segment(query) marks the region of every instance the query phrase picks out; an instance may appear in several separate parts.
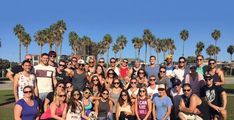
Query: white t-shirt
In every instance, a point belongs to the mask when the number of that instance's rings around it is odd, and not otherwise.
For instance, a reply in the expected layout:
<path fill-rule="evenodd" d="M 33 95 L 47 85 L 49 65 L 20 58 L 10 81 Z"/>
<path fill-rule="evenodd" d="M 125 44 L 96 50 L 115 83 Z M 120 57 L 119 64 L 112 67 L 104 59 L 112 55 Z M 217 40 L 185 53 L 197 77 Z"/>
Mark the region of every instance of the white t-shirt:
<path fill-rule="evenodd" d="M 185 72 L 185 69 L 174 69 L 173 73 L 174 77 L 180 80 L 181 80 L 181 83 L 183 81 L 185 76 L 184 77 Z"/>
<path fill-rule="evenodd" d="M 151 95 L 151 99 L 152 98 L 154 94 L 158 93 L 158 85 L 156 85 L 155 89 L 152 89 L 150 86 L 147 88 L 147 92 L 150 97 Z"/>
<path fill-rule="evenodd" d="M 38 92 L 41 93 L 52 92 L 53 90 L 53 79 L 51 79 L 55 76 L 56 70 L 55 72 L 55 67 L 42 65 L 43 64 L 38 64 L 40 65 L 37 65 L 34 67 L 35 73 L 37 80 Z"/>

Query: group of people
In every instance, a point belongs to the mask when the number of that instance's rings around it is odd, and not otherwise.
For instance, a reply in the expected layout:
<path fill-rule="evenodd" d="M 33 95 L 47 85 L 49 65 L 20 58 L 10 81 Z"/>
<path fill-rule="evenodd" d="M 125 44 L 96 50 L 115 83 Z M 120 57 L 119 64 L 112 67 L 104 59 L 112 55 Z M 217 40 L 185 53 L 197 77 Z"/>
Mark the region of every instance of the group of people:
<path fill-rule="evenodd" d="M 13 88 L 15 100 L 14 115 L 15 120 L 54 120 L 79 120 L 83 119 L 114 120 L 166 120 L 175 119 L 188 120 L 208 120 L 221 119 L 226 120 L 227 116 L 226 106 L 227 104 L 227 97 L 226 93 L 222 87 L 224 83 L 224 75 L 222 70 L 217 67 L 216 60 L 210 58 L 207 65 L 203 64 L 204 57 L 201 54 L 196 57 L 196 64 L 190 65 L 186 63 L 186 58 L 180 57 L 177 65 L 173 60 L 173 56 L 169 54 L 166 58 L 165 63 L 161 65 L 156 65 L 156 56 L 150 56 L 150 65 L 142 65 L 138 60 L 134 61 L 133 67 L 129 67 L 128 59 L 119 60 L 115 58 L 111 58 L 108 65 L 104 58 L 97 59 L 90 57 L 85 61 L 74 56 L 67 61 L 63 60 L 56 61 L 56 52 L 52 51 L 40 55 L 40 63 L 32 67 L 32 55 L 26 55 L 24 60 L 21 65 L 14 67 L 8 71 L 7 76 L 13 83 Z"/>

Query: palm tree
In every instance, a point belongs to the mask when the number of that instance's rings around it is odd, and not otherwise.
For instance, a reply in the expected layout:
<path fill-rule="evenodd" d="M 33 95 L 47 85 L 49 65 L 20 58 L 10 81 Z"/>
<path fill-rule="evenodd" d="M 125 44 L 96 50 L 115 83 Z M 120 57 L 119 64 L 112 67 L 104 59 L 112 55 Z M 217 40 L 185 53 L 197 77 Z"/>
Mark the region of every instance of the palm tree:
<path fill-rule="evenodd" d="M 120 60 L 122 57 L 122 52 L 127 43 L 127 39 L 124 35 L 120 35 L 117 39 L 116 44 L 118 45 L 120 53 Z"/>
<path fill-rule="evenodd" d="M 40 54 L 42 54 L 42 49 L 44 45 L 47 41 L 47 34 L 46 30 L 39 30 L 39 32 L 38 30 L 34 36 L 35 40 L 40 47 Z"/>
<path fill-rule="evenodd" d="M 174 40 L 170 39 L 172 38 L 167 38 L 166 41 L 167 48 L 170 52 L 171 55 L 174 55 L 174 51 L 176 50 L 176 47 L 174 43 Z"/>
<path fill-rule="evenodd" d="M 158 37 L 154 42 L 154 46 L 157 57 L 157 64 L 159 64 L 159 54 L 162 50 L 163 45 L 162 44 L 162 39 L 161 41 Z"/>
<path fill-rule="evenodd" d="M 21 24 L 17 24 L 14 28 L 13 30 L 16 36 L 18 37 L 19 41 L 19 62 L 21 62 L 21 46 L 23 38 L 23 34 L 25 30 L 23 26 Z"/>
<path fill-rule="evenodd" d="M 227 49 L 227 51 L 230 55 L 230 62 L 232 62 L 232 55 L 234 52 L 234 45 L 229 45 Z"/>
<path fill-rule="evenodd" d="M 106 51 L 104 50 L 106 50 L 104 45 L 103 41 L 100 41 L 97 46 L 98 46 L 98 55 L 99 53 L 101 58 L 102 57 Z"/>
<path fill-rule="evenodd" d="M 154 39 L 152 38 L 153 36 L 150 30 L 149 29 L 145 29 L 144 32 L 143 36 L 143 40 L 145 44 L 145 64 L 147 61 L 147 46 L 150 42 L 151 44 L 151 41 Z"/>
<path fill-rule="evenodd" d="M 80 42 L 79 37 L 76 32 L 70 32 L 69 35 L 69 44 L 72 48 L 74 54 L 77 55 L 78 51 L 79 49 L 80 51 L 81 46 Z"/>
<path fill-rule="evenodd" d="M 215 29 L 211 34 L 212 37 L 215 41 L 215 46 L 217 46 L 217 44 L 216 44 L 218 39 L 219 39 L 221 35 L 220 30 Z M 214 56 L 216 60 L 217 58 L 216 53 Z"/>
<path fill-rule="evenodd" d="M 63 35 L 65 32 L 67 28 L 66 29 L 66 24 L 63 20 L 59 20 L 57 23 L 59 27 L 60 37 L 60 55 L 62 55 L 62 45 L 63 39 Z"/>
<path fill-rule="evenodd" d="M 88 47 L 91 43 L 91 38 L 87 36 L 83 36 L 81 39 L 81 42 L 83 46 L 83 51 L 84 49 L 83 54 L 83 55 L 86 61 L 87 52 L 89 55 L 89 50 L 87 49 Z"/>
<path fill-rule="evenodd" d="M 161 39 L 160 43 L 161 43 L 162 48 L 161 49 L 163 53 L 163 59 L 165 59 L 165 56 L 168 49 L 167 42 L 166 40 L 168 39 Z"/>
<path fill-rule="evenodd" d="M 107 56 L 106 57 L 107 61 L 107 65 L 108 65 L 109 55 L 109 51 L 110 45 L 112 42 L 112 38 L 110 34 L 106 34 L 103 39 L 103 43 L 107 52 Z"/>
<path fill-rule="evenodd" d="M 143 40 L 140 38 L 139 37 L 135 37 L 132 39 L 132 43 L 133 43 L 135 50 L 135 58 L 138 58 L 139 59 L 140 56 L 140 50 L 142 47 L 143 46 Z M 138 54 L 136 55 L 136 51 L 138 50 Z M 137 57 L 136 57 L 137 56 Z"/>
<path fill-rule="evenodd" d="M 210 44 L 206 50 L 207 54 L 211 57 L 214 56 L 220 52 L 220 48 L 216 46 L 215 46 L 212 44 L 211 46 Z"/>
<path fill-rule="evenodd" d="M 199 41 L 196 45 L 196 49 L 195 54 L 197 55 L 201 55 L 201 53 L 203 50 L 205 46 L 203 42 Z"/>
<path fill-rule="evenodd" d="M 189 37 L 189 33 L 188 30 L 185 29 L 180 32 L 180 37 L 183 41 L 183 51 L 182 56 L 184 56 L 184 46 L 185 42 L 188 38 Z"/>
<path fill-rule="evenodd" d="M 23 35 L 23 41 L 22 42 L 25 48 L 26 54 L 28 54 L 28 47 L 31 42 L 31 35 L 30 37 L 29 33 L 24 32 Z"/>
<path fill-rule="evenodd" d="M 118 51 L 119 53 L 119 46 L 116 44 L 115 43 L 112 47 L 112 51 L 113 51 L 115 55 L 115 59 L 117 56 Z"/>

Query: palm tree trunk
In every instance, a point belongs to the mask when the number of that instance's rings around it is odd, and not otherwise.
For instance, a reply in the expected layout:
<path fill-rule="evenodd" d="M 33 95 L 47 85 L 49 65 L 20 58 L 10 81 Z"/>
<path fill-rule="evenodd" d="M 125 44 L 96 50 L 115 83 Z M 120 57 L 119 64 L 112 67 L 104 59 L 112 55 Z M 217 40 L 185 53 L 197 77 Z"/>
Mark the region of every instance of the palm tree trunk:
<path fill-rule="evenodd" d="M 150 45 L 150 57 L 152 54 L 152 47 Z"/>
<path fill-rule="evenodd" d="M 215 52 L 214 57 L 214 59 L 217 60 L 217 57 Z M 217 40 L 215 40 L 215 48 L 216 50 L 216 46 Z"/>
<path fill-rule="evenodd" d="M 230 62 L 232 62 L 232 54 L 230 54 Z"/>
<path fill-rule="evenodd" d="M 40 45 L 40 56 L 42 53 L 42 47 L 44 46 Z"/>
<path fill-rule="evenodd" d="M 138 53 L 137 57 L 139 60 L 140 56 L 140 48 L 138 48 Z"/>
<path fill-rule="evenodd" d="M 19 63 L 21 63 L 21 40 L 19 43 Z"/>
<path fill-rule="evenodd" d="M 135 48 L 135 60 L 137 57 L 137 48 Z"/>
<path fill-rule="evenodd" d="M 60 45 L 60 57 L 62 54 L 62 42 Z"/>
<path fill-rule="evenodd" d="M 117 57 L 117 53 L 115 53 L 114 57 L 115 55 L 115 59 Z M 108 61 L 108 60 L 107 59 L 107 61 Z"/>
<path fill-rule="evenodd" d="M 184 45 L 185 41 L 183 39 L 183 51 L 182 55 L 184 58 Z M 165 58 L 164 57 L 164 59 L 165 59 Z"/>
<path fill-rule="evenodd" d="M 26 56 L 28 53 L 28 47 L 25 47 Z"/>
<path fill-rule="evenodd" d="M 52 51 L 52 44 L 49 44 L 49 50 Z"/>
<path fill-rule="evenodd" d="M 107 49 L 107 60 L 106 58 L 107 64 L 107 69 L 109 66 L 109 49 Z"/>
<path fill-rule="evenodd" d="M 165 52 L 163 52 L 163 57 L 165 61 Z"/>
<path fill-rule="evenodd" d="M 159 64 L 159 54 L 160 53 L 156 52 L 157 58 L 157 64 Z"/>
<path fill-rule="evenodd" d="M 122 57 L 122 49 L 120 49 L 120 60 Z"/>
<path fill-rule="evenodd" d="M 147 64 L 147 44 L 145 44 L 145 64 Z"/>

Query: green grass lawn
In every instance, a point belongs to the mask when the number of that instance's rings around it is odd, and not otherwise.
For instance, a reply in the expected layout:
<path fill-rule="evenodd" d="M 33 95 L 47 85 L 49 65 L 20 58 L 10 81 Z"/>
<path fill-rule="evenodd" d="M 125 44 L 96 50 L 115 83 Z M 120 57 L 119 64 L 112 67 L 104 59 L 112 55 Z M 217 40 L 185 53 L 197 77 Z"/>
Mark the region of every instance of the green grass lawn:
<path fill-rule="evenodd" d="M 13 120 L 13 113 L 14 101 L 14 97 L 12 91 L 13 90 L 0 90 L 0 115 L 1 120 Z M 228 96 L 227 112 L 228 110 L 228 120 L 234 120 L 234 103 L 233 105 L 231 101 L 234 101 L 234 96 L 232 95 L 234 94 Z M 234 84 L 230 85 L 224 85 L 224 88 L 227 89 L 234 90 Z M 12 104 L 1 105 L 1 104 L 5 103 L 9 103 L 9 102 Z"/>

